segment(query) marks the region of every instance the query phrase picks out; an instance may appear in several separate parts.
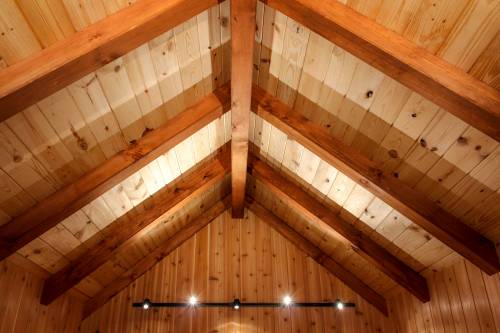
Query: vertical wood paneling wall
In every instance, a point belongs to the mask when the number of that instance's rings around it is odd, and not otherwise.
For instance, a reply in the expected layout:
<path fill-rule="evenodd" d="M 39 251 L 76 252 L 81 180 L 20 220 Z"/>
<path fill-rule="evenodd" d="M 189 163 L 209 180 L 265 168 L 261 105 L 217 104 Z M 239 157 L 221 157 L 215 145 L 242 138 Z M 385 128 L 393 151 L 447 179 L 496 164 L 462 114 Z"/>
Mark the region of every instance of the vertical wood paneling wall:
<path fill-rule="evenodd" d="M 81 301 L 67 294 L 48 307 L 38 305 L 43 279 L 9 261 L 0 262 L 0 332 L 80 332 L 467 332 L 500 332 L 500 275 L 489 277 L 467 262 L 462 261 L 447 269 L 427 275 L 431 292 L 431 302 L 423 304 L 404 291 L 395 290 L 388 298 L 390 313 L 389 319 L 385 318 L 280 235 L 250 213 L 242 220 L 233 220 L 228 211 L 184 244 L 98 311 L 80 323 Z M 357 303 L 357 309 L 340 312 L 334 310 L 274 309 L 243 309 L 237 312 L 230 309 L 212 309 L 178 310 L 156 309 L 146 312 L 131 307 L 131 303 L 148 297 L 160 301 L 186 301 L 191 294 L 196 295 L 200 301 L 227 301 L 238 297 L 243 301 L 278 301 L 288 292 L 295 300 L 314 301 L 332 300 L 339 298 Z"/>
<path fill-rule="evenodd" d="M 292 244 L 251 213 L 246 212 L 246 219 L 232 220 L 229 212 L 226 212 L 171 254 L 102 308 L 82 322 L 81 332 L 297 332 L 394 332 L 391 322 L 311 259 L 307 257 Z M 333 309 L 244 309 L 237 311 L 230 309 L 152 309 L 148 311 L 131 307 L 132 302 L 149 298 L 153 301 L 187 301 L 190 295 L 196 295 L 200 301 L 231 301 L 235 298 L 245 301 L 278 301 L 288 293 L 297 301 L 319 301 L 341 299 L 357 303 L 356 309 L 347 309 L 341 312 Z"/>
<path fill-rule="evenodd" d="M 39 300 L 43 284 L 43 279 L 14 264 L 7 260 L 0 262 L 0 333 L 15 332 L 35 332 L 40 333 L 69 332 L 73 332 L 77 331 L 81 316 L 82 306 L 81 301 L 67 294 L 61 297 L 49 306 L 44 306 L 40 305 Z"/>
<path fill-rule="evenodd" d="M 404 291 L 396 292 L 389 302 L 391 315 L 398 331 L 405 332 L 500 332 L 500 274 L 489 276 L 483 273 L 476 267 L 468 262 L 462 260 L 453 266 L 436 273 L 432 273 L 427 276 L 431 293 L 431 302 L 423 304 Z"/>

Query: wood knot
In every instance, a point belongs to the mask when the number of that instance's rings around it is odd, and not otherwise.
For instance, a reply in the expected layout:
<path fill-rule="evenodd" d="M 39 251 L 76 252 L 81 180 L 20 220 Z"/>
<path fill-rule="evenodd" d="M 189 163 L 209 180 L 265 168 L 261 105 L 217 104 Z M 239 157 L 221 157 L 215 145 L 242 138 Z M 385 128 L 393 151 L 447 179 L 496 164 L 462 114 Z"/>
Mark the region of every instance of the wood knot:
<path fill-rule="evenodd" d="M 461 145 L 465 145 L 468 144 L 468 139 L 462 136 L 461 136 L 457 139 L 457 143 Z"/>
<path fill-rule="evenodd" d="M 141 135 L 141 137 L 143 137 L 149 132 L 153 131 L 154 130 L 148 127 L 146 127 Z"/>
<path fill-rule="evenodd" d="M 397 158 L 399 157 L 398 152 L 394 149 L 392 149 L 388 151 L 388 155 L 392 158 Z"/>
<path fill-rule="evenodd" d="M 19 155 L 15 154 L 13 157 L 13 161 L 16 163 L 20 163 L 22 161 L 22 157 Z"/>
<path fill-rule="evenodd" d="M 82 150 L 87 151 L 88 149 L 88 144 L 84 138 L 79 138 L 77 141 L 78 145 Z"/>

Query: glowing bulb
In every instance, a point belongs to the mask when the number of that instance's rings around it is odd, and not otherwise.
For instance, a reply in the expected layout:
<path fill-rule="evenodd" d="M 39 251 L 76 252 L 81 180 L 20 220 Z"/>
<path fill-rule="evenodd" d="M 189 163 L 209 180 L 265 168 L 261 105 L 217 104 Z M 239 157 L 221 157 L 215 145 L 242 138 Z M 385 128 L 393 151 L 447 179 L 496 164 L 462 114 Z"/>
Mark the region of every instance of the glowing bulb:
<path fill-rule="evenodd" d="M 233 303 L 234 310 L 235 308 L 236 310 L 240 308 L 240 303 L 239 299 L 235 299 Z"/>
<path fill-rule="evenodd" d="M 195 296 L 191 296 L 189 299 L 189 303 L 192 307 L 193 306 L 197 304 L 197 298 Z"/>
<path fill-rule="evenodd" d="M 151 301 L 150 303 L 149 299 L 145 299 L 142 306 L 144 310 L 150 309 L 149 308 L 151 305 Z"/>
<path fill-rule="evenodd" d="M 338 300 L 336 305 L 339 310 L 342 310 L 344 308 L 344 304 L 340 301 L 339 302 Z"/>
<path fill-rule="evenodd" d="M 292 302 L 292 300 L 290 296 L 288 295 L 286 295 L 283 299 L 283 303 L 285 306 L 289 306 Z"/>

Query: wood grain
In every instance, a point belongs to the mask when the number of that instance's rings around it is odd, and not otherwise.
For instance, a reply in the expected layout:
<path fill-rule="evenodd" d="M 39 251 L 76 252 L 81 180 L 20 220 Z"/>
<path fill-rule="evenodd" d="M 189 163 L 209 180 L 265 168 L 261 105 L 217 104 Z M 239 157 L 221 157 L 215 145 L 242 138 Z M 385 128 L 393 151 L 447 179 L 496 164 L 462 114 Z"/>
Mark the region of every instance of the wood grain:
<path fill-rule="evenodd" d="M 167 1 L 145 0 L 137 3 L 81 31 L 66 38 L 22 61 L 1 71 L 0 78 L 0 120 L 4 120 L 42 99 L 54 93 L 99 68 L 154 38 L 208 8 L 217 4 L 217 0 L 173 0 Z"/>
<path fill-rule="evenodd" d="M 425 279 L 412 269 L 374 241 L 368 236 L 337 214 L 334 214 L 332 211 L 302 189 L 292 181 L 288 179 L 279 172 L 274 170 L 264 162 L 254 155 L 251 155 L 249 166 L 250 174 L 253 176 L 268 188 L 291 207 L 329 226 L 350 242 L 352 243 L 354 251 L 361 255 L 369 262 L 423 302 L 429 301 L 429 293 Z"/>
<path fill-rule="evenodd" d="M 319 1 L 307 0 L 269 0 L 266 4 L 280 11 L 319 34 L 350 53 L 376 68 L 475 127 L 500 142 L 500 92 L 422 48 L 417 46 L 400 35 L 371 20 L 352 9 L 334 0 Z"/>
<path fill-rule="evenodd" d="M 304 117 L 258 87 L 254 87 L 252 97 L 252 110 L 264 119 L 281 130 L 356 182 L 419 225 L 452 249 L 469 260 L 490 275 L 500 271 L 500 265 L 494 244 L 489 240 L 428 199 L 425 195 L 406 185 L 395 177 L 387 175 L 372 161 L 355 149 L 328 134 L 325 129 Z"/>
<path fill-rule="evenodd" d="M 248 153 L 249 121 L 252 86 L 253 50 L 255 30 L 256 4 L 257 0 L 231 0 L 231 25 L 232 29 L 231 46 L 231 60 L 232 64 L 231 81 L 232 137 L 232 211 L 233 217 L 237 217 L 241 218 L 243 214 L 246 179 L 246 172 Z"/>
<path fill-rule="evenodd" d="M 230 171 L 229 158 L 230 151 L 225 145 L 217 155 L 197 165 L 177 180 L 169 184 L 152 196 L 144 201 L 141 207 L 137 207 L 122 216 L 103 231 L 104 236 L 102 240 L 78 258 L 48 278 L 45 282 L 40 303 L 46 305 L 51 303 L 65 292 L 74 286 L 108 260 L 123 246 L 130 242 L 138 233 L 142 231 L 164 214 L 183 205 L 223 179 Z"/>
<path fill-rule="evenodd" d="M 144 332 L 149 330 L 153 332 L 296 332 L 317 332 L 330 331 L 353 332 L 396 332 L 392 326 L 393 318 L 386 317 L 327 270 L 259 218 L 250 210 L 246 210 L 244 219 L 231 219 L 230 211 L 225 212 L 191 238 L 83 321 L 80 328 L 80 332 L 126 332 L 132 330 Z M 243 302 L 279 302 L 285 294 L 290 294 L 295 302 L 333 301 L 337 299 L 355 303 L 357 307 L 340 310 L 332 308 L 315 309 L 297 308 L 242 308 L 238 311 L 223 308 L 155 309 L 148 311 L 131 307 L 131 302 L 140 302 L 146 298 L 156 302 L 186 302 L 192 294 L 201 302 L 228 302 L 238 296 Z"/>
<path fill-rule="evenodd" d="M 187 224 L 161 245 L 151 252 L 134 266 L 117 279 L 107 286 L 99 293 L 85 303 L 83 313 L 83 318 L 85 318 L 98 309 L 134 281 L 145 273 L 173 251 L 229 208 L 230 208 L 230 198 L 226 197 L 212 206 L 200 216 Z"/>
<path fill-rule="evenodd" d="M 263 221 L 270 225 L 274 229 L 321 265 L 328 269 L 332 274 L 338 278 L 355 292 L 375 307 L 386 316 L 388 315 L 387 305 L 385 299 L 352 273 L 345 268 L 330 257 L 308 240 L 290 227 L 283 221 L 249 196 L 246 200 L 246 204 L 253 213 Z"/>
<path fill-rule="evenodd" d="M 75 181 L 46 198 L 31 209 L 0 228 L 0 239 L 1 245 L 0 260 L 5 258 L 48 230 L 128 177 L 202 128 L 228 111 L 229 97 L 229 86 L 225 85 L 173 118 L 164 125 L 152 131 L 148 132 L 139 140 L 88 172 Z"/>
<path fill-rule="evenodd" d="M 39 296 L 43 286 L 43 279 L 25 268 L 7 260 L 0 263 L 0 285 L 2 288 L 2 301 L 0 315 L 0 327 L 2 332 L 77 332 L 81 319 L 81 315 L 83 304 L 81 300 L 68 294 L 61 298 L 56 302 L 47 307 L 39 304 Z"/>

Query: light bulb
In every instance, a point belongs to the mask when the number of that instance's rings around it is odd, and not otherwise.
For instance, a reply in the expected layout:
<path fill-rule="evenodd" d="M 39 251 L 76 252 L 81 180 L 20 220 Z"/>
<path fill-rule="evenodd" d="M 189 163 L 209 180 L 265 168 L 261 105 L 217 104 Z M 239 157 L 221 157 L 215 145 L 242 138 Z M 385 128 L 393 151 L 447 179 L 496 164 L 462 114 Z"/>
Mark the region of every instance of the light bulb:
<path fill-rule="evenodd" d="M 191 296 L 189 299 L 189 303 L 192 307 L 193 306 L 197 304 L 197 298 L 195 296 Z"/>
<path fill-rule="evenodd" d="M 237 310 L 238 309 L 240 308 L 240 303 L 239 299 L 235 299 L 233 303 L 233 308 Z"/>
<path fill-rule="evenodd" d="M 292 302 L 292 300 L 290 296 L 288 295 L 286 295 L 283 299 L 283 303 L 285 306 L 289 306 Z"/>
<path fill-rule="evenodd" d="M 339 310 L 342 310 L 344 308 L 344 304 L 340 301 L 338 301 L 336 305 Z"/>
<path fill-rule="evenodd" d="M 151 303 L 149 299 L 145 299 L 142 306 L 144 310 L 150 309 L 149 308 L 151 305 Z"/>

